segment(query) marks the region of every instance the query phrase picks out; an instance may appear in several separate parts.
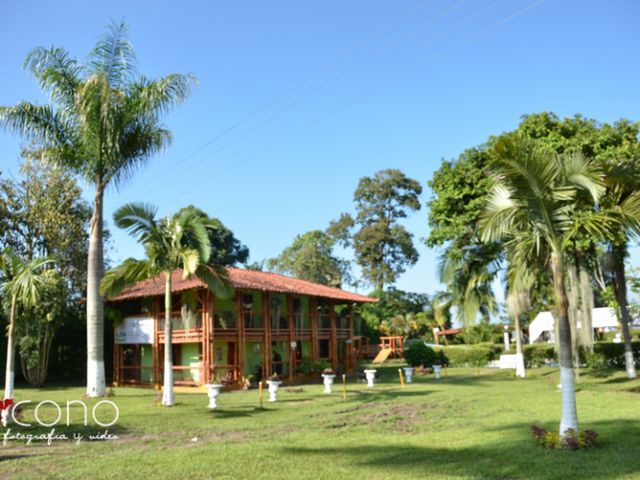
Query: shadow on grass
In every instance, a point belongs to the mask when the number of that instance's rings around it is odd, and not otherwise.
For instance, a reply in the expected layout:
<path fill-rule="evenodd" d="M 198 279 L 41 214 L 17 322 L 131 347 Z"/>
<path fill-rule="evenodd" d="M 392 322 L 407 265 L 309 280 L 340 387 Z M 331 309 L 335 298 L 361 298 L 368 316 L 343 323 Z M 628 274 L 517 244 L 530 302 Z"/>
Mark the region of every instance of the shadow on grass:
<path fill-rule="evenodd" d="M 281 449 L 283 455 L 295 455 L 302 458 L 320 456 L 337 459 L 351 466 L 377 470 L 383 477 L 385 473 L 405 475 L 409 478 L 430 478 L 440 476 L 463 476 L 467 478 L 498 479 L 512 478 L 543 479 L 567 479 L 572 478 L 613 480 L 625 475 L 629 478 L 638 478 L 640 474 L 640 456 L 637 451 L 640 440 L 640 431 L 637 426 L 623 420 L 595 422 L 587 426 L 599 432 L 602 444 L 596 448 L 574 452 L 563 450 L 546 450 L 536 445 L 529 431 L 529 425 L 525 423 L 514 424 L 500 430 L 509 431 L 502 442 L 484 443 L 479 439 L 477 445 L 451 448 L 442 445 L 372 444 L 343 448 L 290 447 Z M 415 441 L 407 437 L 407 443 Z"/>

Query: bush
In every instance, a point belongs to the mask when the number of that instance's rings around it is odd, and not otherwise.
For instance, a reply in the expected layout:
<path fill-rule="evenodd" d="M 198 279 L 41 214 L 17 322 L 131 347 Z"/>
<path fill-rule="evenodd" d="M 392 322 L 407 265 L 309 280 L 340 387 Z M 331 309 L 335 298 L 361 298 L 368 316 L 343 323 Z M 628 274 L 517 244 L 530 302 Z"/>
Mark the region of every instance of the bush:
<path fill-rule="evenodd" d="M 624 351 L 624 343 L 602 342 L 596 342 L 594 345 L 594 350 L 593 355 L 597 354 L 603 356 L 606 367 L 617 368 L 624 368 L 625 364 Z M 636 367 L 640 367 L 640 342 L 632 342 L 632 346 L 636 363 Z"/>
<path fill-rule="evenodd" d="M 555 432 L 550 432 L 542 428 L 532 424 L 531 429 L 532 434 L 539 445 L 549 449 L 560 449 L 577 450 L 583 448 L 587 448 L 596 447 L 598 435 L 594 430 L 585 430 L 579 433 L 569 429 L 564 437 Z"/>
<path fill-rule="evenodd" d="M 438 355 L 434 349 L 421 342 L 412 344 L 404 350 L 404 358 L 408 364 L 414 367 L 422 366 L 431 367 L 438 358 Z"/>
<path fill-rule="evenodd" d="M 481 366 L 485 365 L 490 361 L 496 358 L 496 355 L 492 349 L 484 346 L 450 346 L 448 347 L 443 347 L 441 351 L 445 365 L 455 367 L 474 366 Z"/>
<path fill-rule="evenodd" d="M 523 355 L 527 367 L 539 367 L 544 366 L 551 362 L 556 360 L 557 358 L 554 347 L 554 344 L 540 343 L 542 344 L 529 344 L 523 346 Z"/>

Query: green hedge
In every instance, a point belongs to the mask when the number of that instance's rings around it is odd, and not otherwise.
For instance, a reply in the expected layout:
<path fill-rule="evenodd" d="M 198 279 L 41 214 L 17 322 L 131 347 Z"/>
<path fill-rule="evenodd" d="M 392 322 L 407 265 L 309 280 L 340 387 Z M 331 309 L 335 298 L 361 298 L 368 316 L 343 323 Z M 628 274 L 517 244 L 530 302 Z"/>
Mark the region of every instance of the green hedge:
<path fill-rule="evenodd" d="M 594 354 L 603 355 L 606 366 L 614 368 L 624 368 L 625 364 L 624 353 L 624 343 L 602 342 L 596 342 L 594 345 Z M 636 341 L 637 342 L 632 342 L 632 346 L 635 359 L 636 367 L 640 368 L 640 342 Z"/>
<path fill-rule="evenodd" d="M 496 354 L 493 349 L 486 346 L 476 345 L 478 346 L 469 346 L 457 345 L 455 346 L 441 347 L 439 351 L 441 362 L 445 365 L 453 367 L 476 366 L 485 366 L 488 362 L 497 358 Z"/>
<path fill-rule="evenodd" d="M 453 367 L 474 366 L 484 366 L 489 362 L 499 358 L 504 352 L 503 346 L 499 344 L 482 343 L 474 345 L 462 345 L 444 346 L 437 349 L 441 362 L 446 365 Z M 624 343 L 595 342 L 593 354 L 581 351 L 581 363 L 594 367 L 603 365 L 610 368 L 624 368 Z M 523 351 L 526 367 L 539 367 L 547 365 L 552 362 L 557 362 L 557 356 L 555 351 L 554 344 L 542 343 L 523 345 Z M 632 342 L 636 364 L 636 367 L 640 368 L 640 341 Z M 513 348 L 509 353 L 516 353 Z"/>

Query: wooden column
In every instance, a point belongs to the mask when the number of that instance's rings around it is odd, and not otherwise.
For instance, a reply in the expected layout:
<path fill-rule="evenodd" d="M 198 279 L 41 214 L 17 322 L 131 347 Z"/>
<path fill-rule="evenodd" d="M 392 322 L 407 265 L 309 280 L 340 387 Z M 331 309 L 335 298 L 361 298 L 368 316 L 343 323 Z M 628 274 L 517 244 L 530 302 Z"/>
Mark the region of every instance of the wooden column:
<path fill-rule="evenodd" d="M 211 383 L 210 360 L 211 349 L 210 340 L 211 318 L 211 293 L 208 289 L 204 291 L 202 299 L 203 304 L 202 323 L 202 373 L 201 384 L 206 384 Z"/>
<path fill-rule="evenodd" d="M 209 352 L 207 369 L 209 370 L 209 376 L 211 383 L 215 383 L 215 377 L 216 373 L 214 369 L 214 366 L 216 362 L 216 355 L 214 345 L 216 333 L 215 332 L 216 327 L 215 324 L 215 305 L 217 300 L 215 294 L 211 293 L 209 305 L 210 313 L 209 336 L 208 341 L 209 345 L 208 348 Z"/>
<path fill-rule="evenodd" d="M 292 342 L 296 340 L 295 335 L 294 323 L 293 304 L 293 299 L 290 294 L 286 294 L 287 311 L 287 315 L 289 331 L 289 343 L 288 348 L 289 356 L 288 354 L 289 364 L 289 381 L 293 382 L 295 363 L 295 351 L 292 347 Z"/>
<path fill-rule="evenodd" d="M 156 296 L 153 300 L 154 333 L 153 356 L 152 354 L 153 362 L 153 377 L 155 388 L 159 390 L 162 382 L 160 377 L 161 373 L 160 365 L 161 366 L 160 348 L 159 337 L 159 328 L 158 328 L 160 313 L 160 298 Z"/>
<path fill-rule="evenodd" d="M 309 300 L 311 332 L 311 352 L 312 360 L 314 363 L 318 361 L 318 335 L 317 312 L 317 300 L 315 297 L 311 297 Z"/>
<path fill-rule="evenodd" d="M 238 354 L 238 368 L 240 380 L 243 380 L 245 376 L 244 362 L 245 356 L 245 326 L 242 302 L 242 295 L 240 291 L 236 289 L 236 304 L 238 332 L 238 346 L 237 350 Z"/>
<path fill-rule="evenodd" d="M 331 361 L 334 372 L 337 370 L 338 366 L 337 336 L 335 305 L 333 301 L 329 301 L 329 308 L 331 333 L 330 337 L 331 353 Z"/>
<path fill-rule="evenodd" d="M 270 315 L 269 296 L 268 292 L 263 292 L 263 307 L 264 329 L 264 349 L 263 376 L 265 380 L 272 375 L 271 362 L 271 322 Z"/>
<path fill-rule="evenodd" d="M 355 353 L 353 315 L 353 304 L 349 304 L 348 309 L 348 317 L 349 339 L 349 343 L 347 351 L 348 355 L 348 361 L 347 370 L 351 373 L 355 371 Z"/>

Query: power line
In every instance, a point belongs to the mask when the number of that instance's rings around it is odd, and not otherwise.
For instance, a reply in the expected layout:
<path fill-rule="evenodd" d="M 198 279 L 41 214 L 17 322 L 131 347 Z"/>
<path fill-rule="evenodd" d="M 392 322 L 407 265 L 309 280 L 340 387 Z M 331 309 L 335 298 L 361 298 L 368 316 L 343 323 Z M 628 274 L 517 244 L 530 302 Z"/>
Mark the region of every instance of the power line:
<path fill-rule="evenodd" d="M 303 79 L 295 83 L 283 91 L 262 104 L 248 114 L 221 131 L 212 138 L 199 147 L 158 174 L 155 178 L 159 178 L 169 173 L 176 167 L 182 163 L 192 158 L 218 140 L 235 130 L 240 126 L 275 104 L 300 87 L 305 85 L 315 78 L 326 71 L 337 62 L 326 62 L 319 68 L 306 75 Z M 396 26 L 400 24 L 405 18 L 410 18 L 434 1 L 432 0 L 425 0 L 409 11 L 396 19 L 374 34 L 367 37 L 363 40 L 354 44 L 346 50 L 347 55 L 366 47 L 374 38 L 387 35 L 389 33 L 394 31 Z M 213 152 L 215 154 L 239 140 L 257 129 L 254 128 L 232 141 L 227 143 L 220 148 Z M 269 119 L 277 118 L 283 112 L 296 105 L 300 101 L 296 101 L 292 105 L 281 110 Z M 131 196 L 132 191 L 123 195 L 126 197 Z M 260 124 L 264 126 L 269 120 Z M 138 194 L 139 189 L 132 192 Z M 464 0 L 459 3 L 464 3 L 469 0 Z"/>
<path fill-rule="evenodd" d="M 449 55 L 458 49 L 474 41 L 480 37 L 495 30 L 507 23 L 541 5 L 546 0 L 539 0 L 508 16 L 486 28 L 478 31 L 466 37 L 461 41 L 437 54 L 430 56 L 422 66 L 428 65 Z M 192 190 L 208 182 L 254 158 L 265 151 L 269 150 L 281 143 L 294 133 L 299 130 L 305 129 L 319 121 L 318 117 L 302 128 L 297 129 L 284 136 L 253 153 L 244 157 L 239 161 L 215 175 L 206 178 L 189 186 Z M 481 12 L 477 12 L 470 17 L 476 17 L 481 13 L 485 12 L 503 0 L 498 0 L 489 6 L 484 8 Z M 168 203 L 169 201 L 173 202 L 177 199 L 181 198 L 189 192 L 184 192 L 162 203 L 161 205 Z M 343 109 L 345 105 L 326 116 L 322 118 L 334 115 Z M 404 78 L 416 72 L 412 71 L 407 74 L 401 76 L 400 78 Z M 464 19 L 460 24 L 466 23 L 467 19 Z"/>

